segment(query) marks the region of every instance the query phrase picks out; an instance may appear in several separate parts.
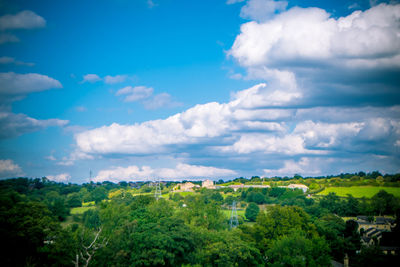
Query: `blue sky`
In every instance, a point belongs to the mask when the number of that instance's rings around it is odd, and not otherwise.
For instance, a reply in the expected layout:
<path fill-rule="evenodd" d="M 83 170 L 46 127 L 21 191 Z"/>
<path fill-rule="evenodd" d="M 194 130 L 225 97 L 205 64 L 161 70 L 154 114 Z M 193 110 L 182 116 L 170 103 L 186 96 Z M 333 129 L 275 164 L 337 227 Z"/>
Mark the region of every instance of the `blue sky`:
<path fill-rule="evenodd" d="M 142 180 L 158 178 L 172 180 L 209 177 L 214 179 L 258 175 L 264 176 L 321 175 L 348 172 L 378 170 L 391 173 L 400 171 L 400 28 L 398 23 L 400 12 L 398 1 L 277 1 L 265 0 L 191 1 L 165 0 L 105 1 L 0 1 L 0 177 L 26 176 L 31 177 L 47 176 L 57 181 L 86 182 L 92 169 L 94 181 Z"/>

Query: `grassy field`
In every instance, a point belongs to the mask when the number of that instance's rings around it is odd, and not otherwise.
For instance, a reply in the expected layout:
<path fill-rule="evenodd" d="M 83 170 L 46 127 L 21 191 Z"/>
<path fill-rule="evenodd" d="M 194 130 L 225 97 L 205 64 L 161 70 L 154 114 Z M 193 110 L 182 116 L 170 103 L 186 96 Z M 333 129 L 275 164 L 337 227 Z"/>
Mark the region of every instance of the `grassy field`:
<path fill-rule="evenodd" d="M 384 187 L 364 186 L 354 186 L 350 187 L 327 187 L 326 189 L 316 195 L 326 195 L 332 192 L 336 193 L 338 196 L 345 197 L 349 194 L 350 194 L 354 197 L 358 198 L 367 197 L 365 198 L 370 198 L 380 191 L 380 190 L 384 190 L 389 193 L 395 195 L 396 197 L 400 197 L 400 187 Z"/>
<path fill-rule="evenodd" d="M 85 207 L 80 207 L 72 208 L 70 212 L 71 215 L 77 215 L 82 214 L 86 211 L 90 209 L 97 208 L 94 206 L 87 206 Z"/>

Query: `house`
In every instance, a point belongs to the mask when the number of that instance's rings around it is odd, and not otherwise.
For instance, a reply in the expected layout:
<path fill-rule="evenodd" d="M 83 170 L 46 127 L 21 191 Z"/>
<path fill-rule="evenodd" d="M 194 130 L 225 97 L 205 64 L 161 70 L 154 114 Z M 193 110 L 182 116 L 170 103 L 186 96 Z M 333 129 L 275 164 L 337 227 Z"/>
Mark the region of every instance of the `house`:
<path fill-rule="evenodd" d="M 199 186 L 194 184 L 190 182 L 186 182 L 186 183 L 176 185 L 173 189 L 174 191 L 178 191 L 185 192 L 193 191 L 193 189 L 199 187 Z"/>
<path fill-rule="evenodd" d="M 377 230 L 378 229 L 390 231 L 391 229 L 392 224 L 394 220 L 388 218 L 382 217 L 376 217 L 375 222 Z"/>
<path fill-rule="evenodd" d="M 205 179 L 202 183 L 202 187 L 210 189 L 214 189 L 216 188 L 213 181 L 212 181 L 208 179 L 206 181 Z"/>
<path fill-rule="evenodd" d="M 380 241 L 380 250 L 385 254 L 399 255 L 400 251 L 400 233 L 396 232 L 382 232 L 382 237 Z"/>
<path fill-rule="evenodd" d="M 287 188 L 292 189 L 299 189 L 303 190 L 304 194 L 309 188 L 305 185 L 301 184 L 291 184 L 287 186 Z"/>

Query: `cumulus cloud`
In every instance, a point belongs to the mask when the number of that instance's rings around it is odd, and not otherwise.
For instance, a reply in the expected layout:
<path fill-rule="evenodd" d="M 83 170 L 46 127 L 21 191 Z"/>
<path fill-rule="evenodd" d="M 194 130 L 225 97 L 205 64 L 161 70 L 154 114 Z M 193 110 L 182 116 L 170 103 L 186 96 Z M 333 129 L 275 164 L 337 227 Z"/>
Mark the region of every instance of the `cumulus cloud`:
<path fill-rule="evenodd" d="M 5 160 L 0 160 L 0 178 L 9 178 L 16 177 L 24 175 L 23 171 L 22 170 L 19 165 L 13 162 L 13 160 L 7 159 Z"/>
<path fill-rule="evenodd" d="M 375 62 L 379 59 L 386 59 L 385 64 L 400 66 L 398 58 L 400 54 L 399 20 L 400 16 L 400 5 L 391 5 L 381 4 L 363 12 L 355 11 L 350 15 L 336 19 L 324 10 L 317 8 L 303 8 L 295 7 L 278 15 L 272 19 L 264 22 L 252 21 L 241 25 L 241 32 L 237 37 L 229 53 L 243 66 L 248 67 L 265 66 L 269 68 L 280 67 L 293 67 L 297 62 L 301 62 L 303 68 L 308 64 L 313 66 L 317 63 L 343 65 L 351 67 L 355 65 L 362 67 L 360 60 L 367 62 Z"/>
<path fill-rule="evenodd" d="M 206 166 L 192 165 L 182 163 L 178 163 L 175 168 L 162 168 L 154 169 L 148 166 L 144 166 L 140 167 L 136 166 L 120 167 L 116 167 L 109 169 L 99 171 L 98 175 L 93 179 L 95 182 L 108 181 L 116 182 L 123 181 L 148 180 L 158 178 L 169 180 L 178 180 L 194 178 L 207 178 L 228 177 L 236 174 L 236 172 L 228 169 L 219 168 Z"/>
<path fill-rule="evenodd" d="M 12 72 L 5 73 L 0 73 L 0 95 L 18 95 L 47 90 L 54 88 L 61 88 L 62 86 L 59 81 L 45 75 L 34 73 L 23 74 L 19 74 Z"/>
<path fill-rule="evenodd" d="M 311 156 L 333 156 L 348 151 L 354 153 L 376 152 L 390 154 L 394 156 L 399 152 L 394 149 L 400 137 L 400 110 L 397 106 L 388 108 L 380 107 L 372 107 L 337 109 L 332 107 L 298 108 L 281 108 L 286 102 L 291 103 L 291 98 L 281 98 L 282 103 L 275 103 L 273 96 L 275 90 L 267 90 L 268 85 L 260 84 L 253 87 L 232 94 L 232 100 L 227 103 L 221 103 L 213 102 L 196 106 L 162 120 L 156 120 L 130 125 L 121 125 L 116 123 L 76 134 L 75 138 L 78 150 L 88 155 L 111 155 L 120 154 L 143 155 L 155 155 L 175 153 L 185 150 L 190 158 L 192 152 L 191 147 L 200 146 L 207 157 L 224 156 L 227 160 L 231 157 L 240 156 L 244 157 L 251 161 L 256 156 L 269 158 L 280 157 L 287 160 L 293 158 Z M 375 149 L 378 142 L 380 149 Z"/>
<path fill-rule="evenodd" d="M 276 13 L 286 10 L 288 3 L 287 1 L 262 0 L 251 0 L 247 1 L 246 5 L 242 7 L 240 15 L 242 18 L 254 20 L 259 21 L 263 21 L 269 18 L 275 14 Z"/>
<path fill-rule="evenodd" d="M 0 111 L 0 139 L 11 138 L 19 136 L 26 133 L 37 131 L 44 129 L 51 126 L 56 126 L 61 127 L 67 125 L 69 121 L 67 120 L 54 119 L 40 120 L 35 119 L 28 116 L 24 114 L 17 114 L 9 112 Z"/>
<path fill-rule="evenodd" d="M 352 161 L 359 160 L 357 166 L 376 166 L 374 159 L 393 169 L 399 159 L 400 127 L 400 109 L 396 100 L 399 96 L 395 74 L 400 74 L 399 5 L 378 5 L 366 11 L 356 11 L 348 16 L 335 18 L 320 8 L 296 8 L 285 11 L 281 0 L 282 7 L 269 12 L 270 17 L 244 23 L 229 53 L 247 72 L 241 79 L 264 81 L 249 88 L 232 93 L 230 101 L 225 103 L 212 102 L 195 106 L 164 119 L 147 121 L 140 123 L 123 125 L 116 123 L 75 134 L 77 149 L 86 155 L 111 157 L 122 154 L 145 156 L 173 155 L 184 152 L 183 158 L 200 157 L 203 165 L 215 165 L 221 158 L 238 168 L 243 165 L 248 169 L 263 171 L 269 175 L 320 174 L 322 169 L 337 172 L 339 163 L 347 168 L 352 168 Z M 177 176 L 182 166 L 167 170 L 160 176 L 161 169 L 132 166 L 131 170 L 119 166 L 99 177 L 112 178 L 117 171 L 121 172 L 117 177 L 136 177 Z M 124 87 L 117 92 L 118 96 L 143 103 L 156 99 L 152 91 L 147 88 Z M 387 99 L 394 99 L 394 104 L 387 103 Z"/>
<path fill-rule="evenodd" d="M 29 29 L 45 27 L 46 23 L 45 19 L 44 18 L 29 10 L 25 10 L 18 13 L 14 15 L 5 15 L 0 17 L 0 29 L 3 30 L 26 29 Z"/>
<path fill-rule="evenodd" d="M 196 106 L 163 120 L 157 120 L 131 125 L 120 125 L 116 123 L 80 133 L 75 136 L 78 147 L 86 153 L 96 153 L 105 154 L 112 153 L 141 154 L 162 153 L 168 151 L 173 146 L 196 144 L 215 138 L 220 138 L 242 132 L 256 131 L 281 133 L 285 131 L 285 123 L 269 122 L 264 120 L 276 120 L 289 117 L 293 113 L 289 110 L 267 109 L 261 108 L 285 103 L 285 101 L 292 101 L 291 97 L 282 98 L 278 104 L 274 96 L 280 92 L 267 90 L 267 84 L 260 84 L 253 87 L 233 94 L 232 102 L 222 104 L 214 102 Z M 240 148 L 238 151 L 247 151 Z"/>
<path fill-rule="evenodd" d="M 59 182 L 67 182 L 71 179 L 71 175 L 67 173 L 61 173 L 63 174 L 51 175 L 47 175 L 46 178 L 52 181 Z"/>

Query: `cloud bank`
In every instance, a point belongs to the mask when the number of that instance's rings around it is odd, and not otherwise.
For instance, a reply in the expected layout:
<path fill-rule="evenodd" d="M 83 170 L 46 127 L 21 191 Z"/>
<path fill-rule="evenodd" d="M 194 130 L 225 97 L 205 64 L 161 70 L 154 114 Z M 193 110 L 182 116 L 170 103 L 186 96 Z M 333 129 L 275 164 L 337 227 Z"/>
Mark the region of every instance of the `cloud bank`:
<path fill-rule="evenodd" d="M 198 105 L 164 119 L 124 125 L 116 123 L 75 134 L 76 148 L 84 154 L 111 157 L 120 155 L 151 156 L 178 155 L 187 162 L 202 162 L 202 166 L 216 166 L 223 161 L 240 170 L 250 170 L 254 173 L 262 172 L 266 175 L 291 175 L 298 173 L 314 175 L 361 169 L 368 170 L 377 166 L 393 172 L 400 171 L 398 165 L 400 161 L 400 93 L 399 89 L 400 79 L 400 5 L 381 4 L 364 11 L 355 11 L 347 16 L 336 18 L 321 8 L 302 8 L 296 7 L 286 10 L 286 1 L 263 1 L 249 0 L 242 10 L 242 16 L 253 20 L 242 25 L 239 34 L 228 53 L 245 71 L 244 79 L 259 81 L 252 87 L 232 93 L 230 101 L 225 103 L 212 102 Z M 140 177 L 150 176 L 156 173 L 151 167 L 141 167 L 134 166 L 129 169 L 116 167 L 110 174 L 100 172 L 98 177 L 126 177 L 131 173 Z M 125 87 L 116 93 L 127 101 L 146 100 L 151 90 L 146 87 L 141 88 Z M 172 173 L 178 177 L 177 167 Z"/>
<path fill-rule="evenodd" d="M 144 166 L 140 167 L 136 166 L 120 167 L 116 167 L 105 170 L 101 170 L 93 180 L 95 182 L 110 181 L 114 182 L 125 181 L 139 181 L 156 179 L 160 178 L 164 180 L 179 180 L 193 178 L 205 178 L 226 177 L 231 176 L 236 174 L 236 172 L 228 169 L 219 168 L 202 166 L 185 164 L 183 163 L 178 163 L 175 168 L 162 168 L 154 169 L 148 166 Z"/>

